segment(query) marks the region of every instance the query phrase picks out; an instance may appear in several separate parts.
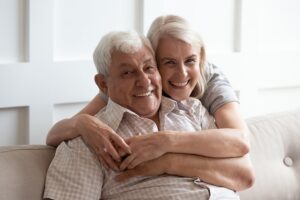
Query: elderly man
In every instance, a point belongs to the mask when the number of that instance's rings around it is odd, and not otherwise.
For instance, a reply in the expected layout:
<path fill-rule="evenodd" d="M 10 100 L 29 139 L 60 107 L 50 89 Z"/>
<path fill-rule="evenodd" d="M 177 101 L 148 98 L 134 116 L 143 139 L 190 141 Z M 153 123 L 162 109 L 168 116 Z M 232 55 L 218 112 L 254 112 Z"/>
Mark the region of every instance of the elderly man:
<path fill-rule="evenodd" d="M 158 151 L 149 153 L 158 154 L 136 168 L 123 174 L 104 167 L 84 143 L 81 137 L 62 143 L 57 149 L 56 154 L 48 170 L 44 198 L 57 199 L 191 199 L 206 199 L 214 197 L 222 197 L 228 199 L 238 199 L 237 195 L 231 190 L 221 187 L 214 186 L 192 177 L 200 177 L 204 181 L 234 189 L 240 189 L 248 187 L 252 169 L 243 164 L 244 158 L 221 159 L 217 160 L 189 154 L 167 153 L 160 155 Z M 108 66 L 97 66 L 99 72 L 95 78 L 97 85 L 109 98 L 107 106 L 99 112 L 96 116 L 106 123 L 122 137 L 127 138 L 138 135 L 142 138 L 151 137 L 157 143 L 157 149 L 161 148 L 159 142 L 164 134 L 151 134 L 151 133 L 165 130 L 184 131 L 195 131 L 202 128 L 207 128 L 213 125 L 213 119 L 201 108 L 201 102 L 192 99 L 188 101 L 190 108 L 177 106 L 177 102 L 162 96 L 161 82 L 151 46 L 147 39 L 134 33 L 118 32 L 112 32 L 103 37 L 95 51 L 101 59 L 106 59 Z M 136 177 L 120 182 L 132 176 Z M 206 119 L 200 122 L 195 119 Z M 145 176 L 135 176 L 140 174 Z"/>

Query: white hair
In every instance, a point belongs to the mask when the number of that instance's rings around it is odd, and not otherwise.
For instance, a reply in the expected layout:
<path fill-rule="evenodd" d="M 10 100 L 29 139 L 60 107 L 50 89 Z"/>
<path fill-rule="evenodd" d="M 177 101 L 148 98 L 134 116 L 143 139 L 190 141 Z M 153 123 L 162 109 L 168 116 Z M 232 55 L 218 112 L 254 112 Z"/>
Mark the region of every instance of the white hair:
<path fill-rule="evenodd" d="M 153 55 L 154 57 L 154 52 L 152 48 L 151 44 L 147 38 L 141 35 L 134 31 L 129 32 L 115 31 L 114 32 L 110 32 L 102 37 L 102 38 L 95 49 L 93 55 L 93 59 L 97 69 L 98 73 L 102 74 L 106 76 L 109 75 L 109 67 L 111 63 L 111 54 L 115 51 L 122 51 L 120 52 L 131 54 L 136 52 L 142 48 L 144 46 L 148 48 Z"/>
<path fill-rule="evenodd" d="M 194 89 L 191 96 L 199 98 L 203 95 L 204 91 L 204 87 L 206 83 L 205 74 L 205 62 L 206 58 L 204 44 L 201 37 L 191 26 L 188 21 L 183 18 L 179 16 L 173 15 L 168 15 L 162 16 L 156 18 L 151 25 L 147 35 L 153 47 L 154 51 L 157 51 L 158 44 L 162 38 L 167 37 L 171 37 L 182 41 L 190 45 L 195 48 L 199 49 L 200 63 L 200 73 L 201 77 Z"/>

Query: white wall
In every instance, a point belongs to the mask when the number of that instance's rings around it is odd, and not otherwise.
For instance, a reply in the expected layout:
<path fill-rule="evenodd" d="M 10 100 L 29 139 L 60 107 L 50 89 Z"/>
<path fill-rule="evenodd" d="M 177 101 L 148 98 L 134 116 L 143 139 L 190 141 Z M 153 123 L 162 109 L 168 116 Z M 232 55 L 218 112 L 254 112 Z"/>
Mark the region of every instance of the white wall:
<path fill-rule="evenodd" d="M 135 29 L 143 33 L 147 32 L 149 26 L 153 19 L 162 14 L 178 14 L 188 19 L 202 35 L 208 52 L 208 60 L 220 66 L 226 74 L 239 95 L 243 112 L 246 117 L 266 113 L 300 108 L 300 81 L 298 77 L 300 64 L 300 12 L 300 2 L 296 0 L 222 0 L 109 0 L 10 0 L 0 0 L 0 139 L 0 145 L 15 144 L 33 144 L 44 143 L 47 132 L 53 123 L 60 119 L 70 116 L 79 110 L 98 92 L 93 80 L 95 70 L 91 58 L 92 52 L 103 34 L 111 30 L 126 30 Z"/>

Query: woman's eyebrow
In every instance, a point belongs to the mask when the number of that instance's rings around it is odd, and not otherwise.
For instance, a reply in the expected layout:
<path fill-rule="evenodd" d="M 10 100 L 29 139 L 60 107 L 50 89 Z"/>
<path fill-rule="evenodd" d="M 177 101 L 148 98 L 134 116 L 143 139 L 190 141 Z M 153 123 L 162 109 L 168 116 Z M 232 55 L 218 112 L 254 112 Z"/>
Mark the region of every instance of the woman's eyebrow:
<path fill-rule="evenodd" d="M 168 57 L 164 57 L 160 59 L 160 61 L 169 60 L 176 60 L 174 58 Z"/>
<path fill-rule="evenodd" d="M 186 59 L 198 57 L 197 56 L 196 54 L 193 54 L 188 56 L 187 55 Z"/>

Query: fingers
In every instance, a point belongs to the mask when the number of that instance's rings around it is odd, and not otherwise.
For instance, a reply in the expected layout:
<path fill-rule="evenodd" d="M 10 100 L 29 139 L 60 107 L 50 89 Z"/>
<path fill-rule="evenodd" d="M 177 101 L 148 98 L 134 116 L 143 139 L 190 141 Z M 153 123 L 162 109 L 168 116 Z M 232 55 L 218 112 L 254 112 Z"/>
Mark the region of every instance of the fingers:
<path fill-rule="evenodd" d="M 121 157 L 118 153 L 114 146 L 113 146 L 111 142 L 104 138 L 102 139 L 104 140 L 103 143 L 104 141 L 103 147 L 104 145 L 103 151 L 105 148 L 105 152 L 111 155 L 111 157 L 115 160 L 119 162 L 121 161 Z"/>
<path fill-rule="evenodd" d="M 133 160 L 134 160 L 135 156 L 136 155 L 132 154 L 130 155 L 122 162 L 120 166 L 120 170 L 125 170 Z"/>
<path fill-rule="evenodd" d="M 110 155 L 102 149 L 102 150 L 99 151 L 100 156 L 98 156 L 99 160 L 103 162 L 101 163 L 105 164 L 103 165 L 110 168 L 116 171 L 120 170 L 119 169 L 117 165 Z"/>
<path fill-rule="evenodd" d="M 121 148 L 128 154 L 131 154 L 131 150 L 129 145 L 123 140 L 123 138 L 116 134 L 111 134 L 111 139 Z"/>
<path fill-rule="evenodd" d="M 120 148 L 117 149 L 119 155 L 121 158 L 121 160 L 124 160 L 126 156 L 131 155 L 127 153 L 122 149 Z"/>
<path fill-rule="evenodd" d="M 128 169 L 132 169 L 141 164 L 142 164 L 142 160 L 141 160 L 137 158 L 135 159 L 128 165 Z"/>

